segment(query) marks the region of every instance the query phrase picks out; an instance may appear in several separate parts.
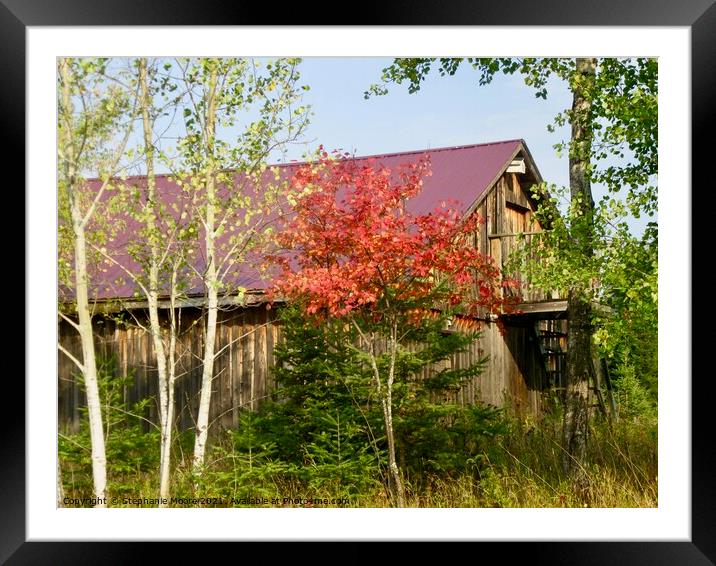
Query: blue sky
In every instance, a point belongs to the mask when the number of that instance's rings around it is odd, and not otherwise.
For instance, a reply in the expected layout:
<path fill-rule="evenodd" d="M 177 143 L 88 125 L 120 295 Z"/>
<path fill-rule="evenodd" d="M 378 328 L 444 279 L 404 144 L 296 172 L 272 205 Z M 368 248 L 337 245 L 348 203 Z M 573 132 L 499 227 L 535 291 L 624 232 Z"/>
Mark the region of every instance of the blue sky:
<path fill-rule="evenodd" d="M 548 99 L 537 98 L 532 88 L 525 85 L 520 75 L 506 76 L 498 74 L 489 85 L 479 86 L 477 73 L 464 64 L 454 76 L 441 77 L 435 69 L 428 77 L 419 92 L 409 95 L 406 85 L 389 85 L 388 95 L 364 98 L 364 93 L 372 84 L 380 82 L 381 71 L 392 62 L 391 58 L 369 57 L 305 57 L 299 66 L 301 84 L 310 85 L 310 90 L 304 94 L 303 103 L 311 106 L 311 120 L 302 143 L 289 147 L 285 152 L 283 160 L 301 160 L 322 144 L 328 151 L 336 149 L 359 155 L 366 155 L 489 142 L 520 138 L 525 140 L 545 181 L 560 186 L 568 186 L 568 159 L 557 155 L 554 145 L 570 138 L 569 126 L 557 127 L 553 133 L 546 128 L 558 113 L 572 106 L 572 97 L 565 82 L 555 78 L 548 82 Z M 635 233 L 640 234 L 648 219 L 630 222 Z M 178 136 L 183 128 L 180 120 L 171 127 Z M 604 194 L 598 185 L 593 190 L 596 201 Z M 240 132 L 240 125 L 226 139 Z"/>
<path fill-rule="evenodd" d="M 489 85 L 479 86 L 477 73 L 465 64 L 454 76 L 441 77 L 434 69 L 418 93 L 408 94 L 407 85 L 390 85 L 388 95 L 364 99 L 364 93 L 371 84 L 379 82 L 382 69 L 392 62 L 391 58 L 341 57 L 304 58 L 300 66 L 302 82 L 312 87 L 303 100 L 312 106 L 313 115 L 306 133 L 308 145 L 289 149 L 287 159 L 300 159 L 306 150 L 314 150 L 320 143 L 329 150 L 339 149 L 360 155 L 405 151 L 521 138 L 525 140 L 545 181 L 560 186 L 568 186 L 568 157 L 558 157 L 554 144 L 570 139 L 569 125 L 548 132 L 547 127 L 558 113 L 571 106 L 572 97 L 565 82 L 555 78 L 548 83 L 548 95 L 546 100 L 536 97 L 532 88 L 525 85 L 520 75 L 509 76 L 497 75 Z M 641 234 L 649 218 L 629 221 L 634 234 Z M 605 193 L 600 186 L 593 186 L 595 201 Z"/>
<path fill-rule="evenodd" d="M 497 76 L 492 84 L 480 87 L 477 83 L 478 75 L 468 67 L 462 68 L 453 77 L 440 77 L 436 72 L 431 75 L 418 93 L 408 94 L 406 86 L 392 85 L 387 95 L 364 100 L 363 93 L 373 83 L 379 82 L 382 69 L 393 60 L 385 58 L 305 58 L 300 66 L 303 82 L 312 88 L 305 96 L 314 113 L 306 135 L 311 149 L 320 143 L 329 149 L 339 148 L 361 155 L 423 149 L 521 138 L 525 140 L 545 180 L 558 184 L 566 184 L 568 180 L 568 161 L 557 157 L 552 145 L 569 137 L 568 127 L 549 134 L 546 126 L 559 111 L 571 106 L 571 96 L 564 84 L 558 81 L 552 83 L 547 101 L 538 99 L 530 88 L 526 87 L 519 76 Z M 288 153 L 289 159 L 300 158 L 303 148 L 295 147 Z"/>

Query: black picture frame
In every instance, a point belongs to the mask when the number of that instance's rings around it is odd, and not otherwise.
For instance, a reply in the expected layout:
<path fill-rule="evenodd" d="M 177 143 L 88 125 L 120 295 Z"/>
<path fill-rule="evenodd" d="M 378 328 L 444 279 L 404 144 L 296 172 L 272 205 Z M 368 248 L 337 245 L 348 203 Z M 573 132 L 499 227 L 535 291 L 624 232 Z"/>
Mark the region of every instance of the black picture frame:
<path fill-rule="evenodd" d="M 623 3 L 618 0 L 583 1 L 579 2 L 510 0 L 498 3 L 480 4 L 467 0 L 444 3 L 405 0 L 392 3 L 362 2 L 351 25 L 544 25 L 577 26 L 683 26 L 691 29 L 692 145 L 692 187 L 710 188 L 705 158 L 711 157 L 716 74 L 716 7 L 713 0 L 635 0 Z M 6 173 L 18 179 L 13 187 L 25 186 L 24 169 L 17 166 L 25 161 L 25 34 L 27 26 L 100 25 L 297 25 L 302 15 L 308 24 L 316 14 L 300 2 L 294 8 L 267 11 L 265 4 L 216 0 L 160 2 L 144 0 L 104 1 L 0 0 L 0 67 L 4 84 L 0 90 L 0 112 L 5 140 L 10 142 L 2 154 Z M 692 358 L 682 364 L 692 375 L 669 376 L 692 384 L 692 534 L 690 542 L 565 542 L 483 543 L 478 552 L 497 551 L 500 561 L 509 563 L 522 557 L 533 563 L 562 564 L 715 564 L 716 560 L 716 453 L 713 447 L 711 416 L 714 395 L 710 367 L 698 373 L 691 368 L 697 353 L 708 352 L 716 335 L 712 327 L 698 328 L 701 317 L 693 317 L 692 332 Z M 0 475 L 0 560 L 9 564 L 130 564 L 147 562 L 157 543 L 126 543 L 25 542 L 25 404 L 16 402 L 14 418 L 6 418 L 0 433 L 3 466 Z M 219 559 L 223 549 L 207 553 L 205 546 L 172 543 L 162 545 L 163 561 L 170 563 L 192 562 L 195 555 Z M 22 380 L 6 378 L 3 389 L 7 400 L 26 399 Z M 243 561 L 266 555 L 264 548 L 245 543 L 239 553 Z M 692 220 L 692 243 L 704 241 L 706 223 Z M 703 292 L 702 278 L 692 273 L 692 298 Z M 340 549 L 341 559 L 367 557 L 369 553 Z M 694 261 L 693 267 L 706 277 L 702 264 Z M 683 307 L 693 312 L 686 292 Z M 25 334 L 25 352 L 32 337 Z M 287 560 L 295 550 L 286 549 Z M 335 14 L 332 25 L 340 25 Z M 694 250 L 692 258 L 703 257 Z M 32 299 L 25 294 L 23 304 Z M 23 192 L 14 190 L 17 199 Z"/>

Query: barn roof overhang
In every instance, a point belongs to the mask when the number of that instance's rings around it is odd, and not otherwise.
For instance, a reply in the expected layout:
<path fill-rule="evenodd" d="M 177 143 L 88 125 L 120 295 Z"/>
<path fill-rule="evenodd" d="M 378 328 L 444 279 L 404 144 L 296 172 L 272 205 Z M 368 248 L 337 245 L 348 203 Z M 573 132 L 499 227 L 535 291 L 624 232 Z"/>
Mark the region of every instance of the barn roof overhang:
<path fill-rule="evenodd" d="M 280 298 L 269 299 L 265 291 L 258 289 L 239 294 L 226 295 L 219 297 L 218 304 L 219 308 L 225 309 L 260 306 L 270 302 L 280 304 L 284 304 L 284 300 Z M 141 310 L 150 308 L 147 300 L 142 298 L 131 298 L 129 299 L 99 299 L 92 302 L 91 309 L 95 314 L 111 314 L 123 311 Z M 174 308 L 204 308 L 209 304 L 205 295 L 194 295 L 174 300 Z M 166 297 L 159 297 L 158 302 L 158 309 L 165 310 L 172 308 L 172 301 Z M 73 303 L 65 303 L 66 306 Z"/>
<path fill-rule="evenodd" d="M 517 145 L 511 154 L 494 176 L 487 187 L 465 211 L 464 217 L 469 217 L 482 203 L 487 197 L 494 187 L 497 182 L 507 171 L 514 159 L 520 156 L 525 160 L 526 167 L 526 171 L 525 175 L 536 185 L 542 183 L 543 179 L 524 140 L 520 139 Z M 528 193 L 527 198 L 533 202 L 533 197 Z"/>
<path fill-rule="evenodd" d="M 553 299 L 551 300 L 523 303 L 517 305 L 514 312 L 508 313 L 501 315 L 502 319 L 507 322 L 514 322 L 556 319 L 567 318 L 568 301 L 565 299 Z"/>

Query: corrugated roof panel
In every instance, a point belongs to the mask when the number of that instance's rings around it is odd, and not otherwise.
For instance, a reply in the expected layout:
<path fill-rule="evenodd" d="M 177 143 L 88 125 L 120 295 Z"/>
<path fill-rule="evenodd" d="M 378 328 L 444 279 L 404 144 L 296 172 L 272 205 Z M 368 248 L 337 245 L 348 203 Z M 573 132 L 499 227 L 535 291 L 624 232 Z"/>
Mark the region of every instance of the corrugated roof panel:
<path fill-rule="evenodd" d="M 359 157 L 354 158 L 358 161 L 371 159 L 378 165 L 391 169 L 426 158 L 430 160 L 432 175 L 424 179 L 423 191 L 408 202 L 408 209 L 416 215 L 431 212 L 444 200 L 458 201 L 462 213 L 483 195 L 509 163 L 523 141 L 518 139 L 499 142 Z M 138 288 L 118 265 L 110 262 L 91 274 L 92 296 L 99 300 L 133 297 Z M 266 289 L 267 283 L 256 268 L 247 263 L 242 263 L 234 270 L 232 279 L 234 284 L 251 289 Z M 113 245 L 115 258 L 132 270 L 138 267 L 122 247 L 140 227 L 129 219 L 124 229 L 126 236 L 120 236 Z M 161 175 L 157 177 L 157 191 L 168 205 L 180 202 L 178 187 L 167 176 Z M 298 163 L 280 165 L 281 176 L 286 178 L 298 167 Z M 199 255 L 193 259 L 193 267 L 200 272 L 205 268 L 204 259 Z M 126 180 L 128 184 L 144 186 L 144 177 L 133 177 Z M 189 294 L 202 294 L 202 289 L 199 281 L 189 290 Z"/>

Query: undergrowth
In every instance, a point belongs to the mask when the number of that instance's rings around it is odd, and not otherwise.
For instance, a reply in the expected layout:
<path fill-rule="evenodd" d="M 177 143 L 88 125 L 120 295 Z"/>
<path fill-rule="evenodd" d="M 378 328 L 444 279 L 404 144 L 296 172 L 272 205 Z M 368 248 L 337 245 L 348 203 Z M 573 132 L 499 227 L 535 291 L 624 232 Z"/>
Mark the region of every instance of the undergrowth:
<path fill-rule="evenodd" d="M 561 471 L 560 420 L 554 416 L 537 421 L 530 418 L 505 418 L 503 431 L 491 439 L 490 447 L 468 461 L 462 469 L 441 473 L 432 472 L 405 477 L 407 506 L 436 508 L 533 507 L 656 507 L 658 503 L 657 464 L 657 428 L 655 419 L 623 419 L 611 425 L 596 418 L 590 430 L 589 455 L 586 466 L 589 488 L 586 492 L 577 492 Z M 204 471 L 198 479 L 191 471 L 190 445 L 191 433 L 179 434 L 172 480 L 172 497 L 178 498 L 169 507 L 200 506 L 299 507 L 390 507 L 383 475 L 374 455 L 368 451 L 339 455 L 334 421 L 334 435 L 316 439 L 315 451 L 303 466 L 275 458 L 275 446 L 259 443 L 249 446 L 246 431 L 224 431 L 211 446 Z M 154 432 L 141 432 L 138 426 L 123 430 L 115 427 L 108 444 L 114 465 L 109 466 L 108 497 L 117 499 L 113 506 L 151 506 L 158 493 L 157 469 L 152 447 L 159 444 Z M 60 461 L 66 498 L 92 497 L 91 468 L 83 432 L 77 435 L 61 437 Z M 244 427 L 251 427 L 250 416 L 243 420 Z"/>

